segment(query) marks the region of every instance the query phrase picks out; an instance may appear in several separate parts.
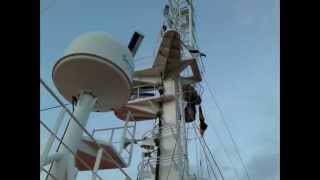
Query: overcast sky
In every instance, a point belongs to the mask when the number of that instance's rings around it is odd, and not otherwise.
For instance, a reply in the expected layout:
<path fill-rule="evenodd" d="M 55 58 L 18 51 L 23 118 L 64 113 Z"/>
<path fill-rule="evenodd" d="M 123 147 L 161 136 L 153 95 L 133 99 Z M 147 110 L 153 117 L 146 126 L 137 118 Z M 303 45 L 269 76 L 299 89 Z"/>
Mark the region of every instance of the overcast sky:
<path fill-rule="evenodd" d="M 251 180 L 279 180 L 279 112 L 280 106 L 279 93 L 279 2 L 275 0 L 195 0 L 198 43 L 201 49 L 207 56 L 204 60 L 207 80 L 223 112 L 226 121 L 238 146 L 249 173 Z M 108 1 L 104 0 L 41 0 L 41 32 L 40 36 L 41 44 L 41 77 L 53 88 L 51 73 L 54 63 L 60 58 L 71 41 L 80 34 L 91 31 L 101 31 L 108 32 L 125 44 L 129 43 L 133 31 L 140 31 L 146 36 L 136 57 L 145 57 L 153 54 L 162 20 L 162 11 L 166 0 L 141 0 L 137 1 L 127 0 Z M 219 113 L 204 82 L 205 91 L 203 95 L 204 109 L 209 127 L 206 133 L 207 142 L 217 158 L 228 179 L 233 179 L 234 175 L 230 170 L 231 166 L 216 135 L 220 137 L 232 159 L 234 165 L 241 176 L 241 180 L 246 180 L 245 173 L 236 154 Z M 120 125 L 121 121 L 117 120 L 112 113 L 91 113 L 88 129 L 99 127 L 107 127 Z M 52 127 L 53 122 L 57 116 L 57 110 L 41 113 L 41 118 Z M 49 107 L 57 104 L 53 99 L 48 97 L 46 93 L 41 88 L 41 107 Z M 134 178 L 136 174 L 136 166 L 140 158 L 140 151 L 136 148 L 132 165 L 127 170 Z M 136 68 L 146 67 L 152 64 L 151 57 L 136 62 Z M 144 133 L 144 129 L 152 126 L 151 122 L 139 123 L 138 134 Z M 109 177 L 123 177 L 115 171 L 105 171 L 100 174 Z M 87 179 L 90 173 L 80 175 L 79 179 Z M 46 134 L 42 130 L 40 135 Z M 40 143 L 44 143 L 43 137 Z"/>

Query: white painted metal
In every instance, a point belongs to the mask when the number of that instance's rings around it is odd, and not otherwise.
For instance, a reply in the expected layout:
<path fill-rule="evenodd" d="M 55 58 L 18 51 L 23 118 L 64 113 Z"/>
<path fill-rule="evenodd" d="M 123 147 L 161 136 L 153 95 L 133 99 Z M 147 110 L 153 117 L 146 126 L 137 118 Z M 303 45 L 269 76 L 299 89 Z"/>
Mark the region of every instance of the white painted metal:
<path fill-rule="evenodd" d="M 40 160 L 41 162 L 46 160 L 48 155 L 50 151 L 52 146 L 55 139 L 56 138 L 52 135 L 51 134 L 44 149 L 41 156 L 41 160 Z M 65 115 L 65 110 L 63 109 L 62 108 L 57 119 L 54 127 L 53 130 L 54 133 L 57 134 L 61 125 L 63 119 Z"/>
<path fill-rule="evenodd" d="M 128 48 L 106 33 L 95 32 L 93 33 L 87 33 L 76 38 L 71 44 L 67 50 L 65 56 L 60 59 L 55 65 L 52 73 L 54 82 L 60 94 L 66 99 L 71 102 L 73 96 L 78 96 L 81 90 L 91 91 L 99 100 L 96 106 L 96 110 L 103 112 L 110 111 L 111 108 L 117 109 L 126 103 L 131 92 L 132 78 L 134 70 L 134 65 L 132 55 Z"/>
<path fill-rule="evenodd" d="M 111 133 L 109 140 L 110 145 L 112 142 L 112 141 L 114 134 L 115 129 L 113 129 L 112 128 Z"/>
<path fill-rule="evenodd" d="M 129 151 L 129 158 L 127 164 L 130 165 L 131 164 L 133 149 L 133 145 L 132 143 Z M 130 131 L 128 131 L 131 135 L 131 138 L 134 139 L 135 138 L 136 128 L 136 121 L 134 121 L 133 133 L 131 134 Z"/>
<path fill-rule="evenodd" d="M 90 113 L 93 109 L 97 99 L 91 95 L 84 92 L 82 92 L 79 99 L 78 103 L 75 109 L 74 115 L 84 128 L 86 126 L 89 116 Z M 65 158 L 59 161 L 57 161 L 53 163 L 53 167 L 51 173 L 56 177 L 60 179 L 64 180 L 67 175 L 69 177 L 68 173 L 69 174 L 74 172 L 68 172 L 68 168 L 70 170 L 71 169 L 65 166 L 72 166 L 68 164 L 73 162 L 73 168 L 75 167 L 74 160 L 71 153 L 69 151 L 66 147 L 62 146 L 59 150 L 58 152 L 62 152 L 67 154 L 69 155 Z M 69 147 L 71 151 L 75 153 L 80 143 L 82 137 L 83 131 L 83 129 L 74 121 L 70 121 L 69 127 L 66 129 L 66 133 L 63 142 Z"/>
<path fill-rule="evenodd" d="M 124 128 L 120 142 L 120 148 L 119 153 L 122 154 L 124 147 L 125 140 L 128 128 L 128 124 L 130 120 L 131 116 L 131 112 L 129 111 L 127 114 L 126 120 L 124 126 Z"/>
<path fill-rule="evenodd" d="M 55 161 L 57 161 L 61 159 L 67 154 L 64 153 L 59 152 L 55 153 L 49 156 L 45 159 L 42 161 L 41 162 L 40 166 L 40 170 L 45 166 Z"/>
<path fill-rule="evenodd" d="M 177 126 L 176 133 L 165 131 L 161 133 L 160 144 L 161 155 L 160 156 L 160 177 L 157 179 L 163 180 L 167 180 L 190 179 L 187 152 L 187 141 L 183 111 L 184 107 L 182 97 L 182 93 L 181 82 L 177 76 L 172 76 L 173 79 L 166 79 L 163 81 L 165 94 L 174 94 L 177 98 L 172 101 L 163 103 L 162 110 L 162 126 Z M 194 33 L 193 4 L 192 0 L 169 0 L 170 12 L 166 22 L 168 29 L 173 29 L 179 32 L 183 44 L 187 44 L 187 48 L 196 48 Z M 187 49 L 181 51 L 183 57 L 190 54 Z M 174 155 L 180 155 L 174 160 L 171 159 L 169 164 L 164 162 L 169 158 L 177 157 Z M 188 10 L 186 14 L 181 14 L 181 8 L 184 8 Z M 201 76 L 198 72 L 198 77 L 197 79 L 201 81 Z M 195 67 L 192 67 L 194 72 Z M 164 75 L 168 77 L 168 74 Z"/>
<path fill-rule="evenodd" d="M 117 108 L 126 103 L 129 97 L 132 81 L 132 77 L 134 69 L 133 65 L 132 56 L 127 47 L 116 41 L 108 35 L 104 33 L 88 33 L 78 38 L 74 41 L 66 52 L 66 54 L 56 65 L 53 72 L 53 79 L 59 91 L 67 100 L 71 101 L 72 96 L 76 96 L 81 90 L 89 91 L 99 98 L 99 102 L 96 104 L 96 98 L 88 94 L 81 94 L 74 115 L 84 128 L 86 124 L 91 110 L 108 111 L 112 108 Z M 160 136 L 160 148 L 161 152 L 160 161 L 160 173 L 159 180 L 170 180 L 187 179 L 190 177 L 188 173 L 188 159 L 185 155 L 187 154 L 187 143 L 183 113 L 181 81 L 176 76 L 163 81 L 165 95 L 177 97 L 169 101 L 163 102 L 161 119 L 163 130 Z M 59 179 L 63 179 L 73 180 L 76 176 L 77 172 L 74 166 L 74 158 L 68 150 L 76 151 L 81 140 L 83 130 L 76 122 L 71 121 L 63 142 L 70 147 L 67 149 L 62 147 L 59 152 L 68 154 L 61 160 L 55 162 L 51 173 Z M 171 21 L 168 29 L 175 29 L 181 33 L 186 31 L 189 35 L 182 35 L 182 41 L 190 47 L 195 47 L 195 40 L 193 32 L 193 9 L 191 0 L 168 0 L 171 8 L 168 18 Z M 161 81 L 156 68 L 151 71 L 141 71 L 145 76 L 135 77 L 135 81 L 147 82 L 157 84 Z M 180 3 L 183 1 L 189 4 L 188 24 L 187 28 L 182 28 L 181 23 L 181 18 L 184 18 L 180 11 Z M 103 150 L 99 149 L 93 173 L 95 174 L 99 167 Z M 128 129 L 128 120 L 124 127 L 120 151 L 122 153 L 124 140 Z M 147 103 L 154 112 L 158 107 L 148 101 Z M 133 145 L 130 149 L 129 165 L 131 159 Z M 135 133 L 135 125 L 134 127 L 133 137 Z M 152 77 L 148 75 L 152 72 Z M 138 97 L 140 89 L 138 87 Z M 93 175 L 91 179 L 96 179 Z M 86 78 L 77 78 L 80 76 Z M 113 135 L 114 129 L 111 130 Z M 112 143 L 112 135 L 110 140 Z"/>
<path fill-rule="evenodd" d="M 113 146 L 112 143 L 116 143 L 118 142 L 113 142 L 113 137 L 115 133 L 116 130 L 122 130 L 122 133 L 121 138 L 119 143 L 120 143 L 119 147 L 117 151 L 118 154 L 120 159 L 123 160 L 124 163 L 126 163 L 126 166 L 129 166 L 131 162 L 133 150 L 133 145 L 134 145 L 133 141 L 135 140 L 136 128 L 136 122 L 132 116 L 130 111 L 127 115 L 127 118 L 125 123 L 124 126 L 119 127 L 107 128 L 98 129 L 94 129 L 92 133 L 93 137 L 96 132 L 99 132 L 106 131 L 104 132 L 111 131 L 108 142 L 110 142 L 108 144 Z M 124 143 L 128 141 L 131 141 L 129 149 L 126 149 L 129 147 L 125 147 L 124 144 Z M 124 158 L 128 160 L 126 161 L 124 161 L 123 149 L 127 153 L 128 157 L 127 156 Z M 100 143 L 100 142 L 103 143 L 103 141 L 99 140 L 95 140 Z M 134 125 L 129 125 L 133 120 Z M 129 129 L 133 129 L 131 133 Z"/>
<path fill-rule="evenodd" d="M 132 55 L 127 46 L 121 43 L 117 40 L 113 38 L 110 34 L 103 32 L 91 32 L 83 34 L 74 40 L 66 51 L 65 55 L 69 55 L 73 54 L 84 53 L 90 54 L 102 57 L 109 60 L 114 63 L 122 69 L 130 79 L 134 71 L 134 64 L 132 60 Z M 126 59 L 122 58 L 126 55 Z"/>
<path fill-rule="evenodd" d="M 76 175 L 77 173 L 76 169 L 74 165 L 75 160 L 73 155 L 71 154 L 65 156 L 68 157 L 65 159 L 68 159 L 67 164 L 68 165 L 67 170 L 67 180 L 74 180 L 76 179 Z"/>
<path fill-rule="evenodd" d="M 88 137 L 91 140 L 100 148 L 102 147 L 99 144 L 89 132 L 82 126 L 81 122 L 79 122 L 75 116 L 66 106 L 57 96 L 41 78 L 40 77 L 40 82 L 43 86 L 49 93 L 59 104 L 65 110 L 75 123 L 77 123 L 79 126 L 84 132 Z M 40 124 L 52 135 L 54 135 L 57 140 L 69 151 L 69 153 L 73 154 L 73 156 L 77 158 L 86 168 L 90 169 L 90 167 L 85 161 L 78 157 L 77 157 L 76 153 L 69 148 L 48 126 L 42 121 L 40 119 Z M 114 163 L 123 174 L 124 175 L 128 178 L 131 179 L 130 177 L 123 169 L 112 157 L 112 156 L 105 151 L 103 151 L 103 154 L 107 156 L 110 160 L 114 162 Z M 101 180 L 103 179 L 99 176 L 99 175 L 95 173 L 96 176 Z M 61 167 L 58 166 L 58 169 L 65 168 L 67 168 L 65 166 Z M 73 169 L 75 170 L 75 174 L 77 174 L 77 169 Z M 52 176 L 53 178 L 57 176 Z"/>
<path fill-rule="evenodd" d="M 96 161 L 94 167 L 93 171 L 96 172 L 98 171 L 102 158 L 103 149 L 101 148 L 100 148 L 97 153 Z M 92 180 L 96 180 L 96 177 L 94 173 L 92 175 Z"/>
<path fill-rule="evenodd" d="M 168 180 L 166 179 L 173 180 L 173 179 L 177 180 L 182 176 L 176 166 L 172 165 L 173 161 L 169 163 L 161 163 L 162 159 L 165 159 L 172 156 L 172 154 L 179 154 L 181 153 L 179 148 L 175 148 L 180 145 L 179 144 L 180 142 L 176 135 L 171 131 L 164 131 L 161 133 L 160 144 L 160 148 L 161 152 L 160 159 L 160 167 L 159 180 Z M 177 100 L 173 100 L 173 101 L 163 103 L 163 112 L 161 122 L 162 120 L 162 126 L 172 126 L 176 127 L 179 126 L 178 117 Z M 165 94 L 174 94 L 175 96 L 177 89 L 177 81 L 172 79 L 169 79 L 164 81 L 164 90 Z M 182 166 L 182 164 L 178 164 L 178 166 Z"/>
<path fill-rule="evenodd" d="M 76 154 L 70 150 L 62 140 L 63 139 L 61 139 L 56 135 L 54 133 L 44 122 L 40 120 L 40 124 L 52 135 L 54 135 L 57 140 L 64 146 L 68 149 L 70 153 L 74 155 L 75 158 L 76 156 Z M 77 157 L 84 165 L 84 166 L 89 167 L 89 166 L 86 162 L 81 159 L 80 159 Z M 55 179 L 57 179 L 57 177 L 53 176 L 50 172 L 50 176 Z M 97 177 L 101 180 L 103 179 L 98 175 L 96 174 Z M 44 171 L 48 174 L 49 174 L 45 169 L 41 169 Z M 78 171 L 76 170 L 78 169 L 75 169 L 76 175 Z"/>

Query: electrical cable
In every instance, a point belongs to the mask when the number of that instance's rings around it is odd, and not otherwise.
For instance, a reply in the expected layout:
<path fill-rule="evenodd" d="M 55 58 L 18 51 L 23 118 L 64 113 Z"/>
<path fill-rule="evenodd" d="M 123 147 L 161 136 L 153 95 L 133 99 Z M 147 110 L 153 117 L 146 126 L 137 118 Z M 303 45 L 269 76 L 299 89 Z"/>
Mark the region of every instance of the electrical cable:
<path fill-rule="evenodd" d="M 55 106 L 46 108 L 40 109 L 40 113 L 42 111 L 45 111 L 57 108 L 62 107 L 61 105 L 59 105 Z M 67 104 L 63 104 L 66 106 L 70 105 L 70 103 L 65 103 Z"/>
<path fill-rule="evenodd" d="M 216 107 L 217 107 L 218 111 L 223 122 L 225 127 L 226 127 L 228 134 L 229 135 L 231 139 L 235 150 L 246 173 L 247 179 L 250 180 L 251 180 L 250 176 L 249 175 L 248 170 L 242 158 L 238 148 L 237 144 L 234 139 L 231 132 L 225 119 L 224 116 L 223 112 L 217 101 L 211 88 L 209 85 L 208 81 L 206 79 L 204 75 L 204 78 L 203 78 L 206 84 L 210 94 Z"/>
<path fill-rule="evenodd" d="M 234 165 L 232 160 L 231 159 L 230 155 L 227 151 L 225 146 L 221 139 L 221 138 L 213 125 L 211 126 L 210 126 L 217 137 L 219 141 L 220 145 L 221 143 L 222 148 L 228 159 L 230 164 L 231 164 L 233 170 L 237 179 L 240 180 L 240 178 L 239 174 Z M 204 108 L 203 109 L 204 113 L 207 117 L 207 115 Z M 211 120 L 210 117 L 209 119 Z"/>

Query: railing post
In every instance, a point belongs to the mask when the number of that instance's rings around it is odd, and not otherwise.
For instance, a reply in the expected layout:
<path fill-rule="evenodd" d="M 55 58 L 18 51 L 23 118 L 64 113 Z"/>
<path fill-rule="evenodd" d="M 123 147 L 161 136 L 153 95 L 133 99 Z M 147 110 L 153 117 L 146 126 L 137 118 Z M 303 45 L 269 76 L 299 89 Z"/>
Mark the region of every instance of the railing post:
<path fill-rule="evenodd" d="M 51 134 L 44 149 L 41 156 L 41 162 L 45 161 L 47 158 L 53 144 L 55 137 L 52 135 Z M 60 127 L 63 119 L 65 115 L 65 111 L 63 108 L 60 112 L 55 124 L 53 131 L 56 135 L 57 134 Z"/>
<path fill-rule="evenodd" d="M 68 155 L 69 157 L 67 163 L 68 163 L 67 170 L 67 176 L 68 178 L 66 179 L 71 180 L 75 180 L 76 178 L 75 164 L 75 160 L 73 156 L 72 155 Z"/>
<path fill-rule="evenodd" d="M 132 158 L 133 148 L 133 144 L 131 144 L 130 151 L 129 152 L 129 156 L 128 165 L 130 165 Z M 133 134 L 132 137 L 133 141 L 135 139 L 136 127 L 136 122 L 134 118 L 135 117 L 132 117 L 134 120 Z M 130 115 L 131 117 L 131 114 Z"/>
<path fill-rule="evenodd" d="M 99 169 L 102 157 L 103 150 L 102 148 L 98 148 L 100 149 L 98 150 L 96 160 L 94 166 L 93 172 L 96 172 L 92 174 L 92 180 L 96 180 L 96 176 L 95 174 L 98 170 Z"/>
<path fill-rule="evenodd" d="M 123 150 L 126 137 L 127 132 L 125 131 L 127 131 L 127 127 L 130 120 L 131 114 L 130 110 L 127 114 L 126 121 L 124 127 L 124 128 L 121 139 L 120 148 L 119 154 L 121 155 L 121 154 Z"/>

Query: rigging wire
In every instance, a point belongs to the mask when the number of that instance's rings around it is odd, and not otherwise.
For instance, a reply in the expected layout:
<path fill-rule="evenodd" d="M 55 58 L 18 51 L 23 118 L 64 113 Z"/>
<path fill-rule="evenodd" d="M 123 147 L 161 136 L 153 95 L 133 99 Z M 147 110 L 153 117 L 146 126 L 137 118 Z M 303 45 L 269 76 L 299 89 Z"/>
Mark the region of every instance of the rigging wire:
<path fill-rule="evenodd" d="M 246 173 L 247 179 L 250 180 L 251 180 L 250 176 L 249 175 L 248 170 L 242 158 L 238 148 L 237 144 L 234 139 L 227 123 L 224 117 L 223 111 L 222 110 L 218 103 L 210 86 L 209 85 L 208 81 L 206 79 L 204 75 L 203 77 L 205 84 L 206 82 L 207 87 L 215 105 L 217 108 L 220 116 L 223 122 L 223 123 L 227 130 L 228 134 L 230 137 L 235 150 Z"/>
<path fill-rule="evenodd" d="M 217 137 L 219 141 L 219 142 L 222 146 L 222 148 L 228 159 L 230 164 L 231 164 L 233 170 L 237 179 L 240 180 L 239 174 L 234 165 L 232 160 L 231 159 L 230 154 L 228 153 L 224 144 L 222 141 L 220 136 L 213 125 L 211 126 L 213 131 Z M 207 117 L 207 115 L 204 108 L 203 109 L 204 113 Z M 211 120 L 210 117 L 209 119 Z"/>
<path fill-rule="evenodd" d="M 208 173 L 208 178 L 212 176 L 211 175 L 210 171 L 208 167 L 208 165 L 210 165 L 209 159 L 205 159 L 206 161 L 205 160 L 206 164 L 206 168 Z M 217 176 L 213 173 L 215 172 L 211 172 L 214 174 L 215 179 L 217 179 Z"/>
<path fill-rule="evenodd" d="M 202 136 L 201 138 L 203 141 L 209 152 L 209 153 L 215 164 L 218 169 L 220 176 L 221 174 L 222 179 L 224 179 L 224 177 L 220 168 L 218 164 L 217 163 L 217 162 L 214 157 L 205 140 Z"/>
<path fill-rule="evenodd" d="M 235 147 L 242 165 L 244 168 L 246 172 L 247 178 L 250 180 L 251 180 L 247 169 L 243 161 L 239 151 L 237 147 L 236 143 L 225 121 L 225 120 L 222 109 L 221 108 L 217 102 L 210 87 L 208 82 L 205 77 L 206 72 L 205 71 L 205 67 L 203 63 L 202 57 L 200 55 L 200 61 L 202 68 L 200 72 L 203 77 L 204 80 L 206 84 L 208 89 L 209 89 L 209 92 L 212 97 L 215 104 L 218 109 L 220 115 L 228 131 L 229 136 L 230 136 Z M 232 165 L 233 168 L 237 177 L 237 179 L 241 179 L 239 177 L 239 175 L 237 171 L 236 172 L 234 166 L 231 161 L 229 156 L 224 147 L 225 154 L 226 153 L 231 165 Z M 223 145 L 223 144 L 216 131 L 214 130 L 221 144 Z M 184 47 L 188 49 L 186 45 L 182 42 L 181 42 Z M 195 46 L 197 47 L 197 45 L 195 42 Z M 199 86 L 200 87 L 202 87 L 200 83 Z"/>
<path fill-rule="evenodd" d="M 208 175 L 208 176 L 206 177 L 211 178 L 211 174 L 208 166 L 208 163 L 206 163 L 206 167 Z"/>
<path fill-rule="evenodd" d="M 205 156 L 205 160 L 208 160 L 209 159 L 206 151 L 201 142 L 201 140 L 199 140 L 199 143 L 202 149 L 203 153 Z M 216 180 L 217 178 L 217 176 L 213 168 L 211 163 L 210 162 L 209 160 L 208 162 L 209 164 L 213 174 L 215 178 Z M 196 135 L 199 136 L 197 132 L 196 128 L 193 124 L 193 128 Z M 202 168 L 200 168 L 200 174 L 202 174 Z M 201 165 L 201 157 L 200 158 L 200 167 Z M 201 156 L 201 154 L 199 155 Z"/>
<path fill-rule="evenodd" d="M 42 168 L 42 172 L 43 170 L 47 175 L 48 177 L 48 175 L 55 179 L 56 180 L 58 180 L 58 178 L 53 175 L 44 168 Z"/>

